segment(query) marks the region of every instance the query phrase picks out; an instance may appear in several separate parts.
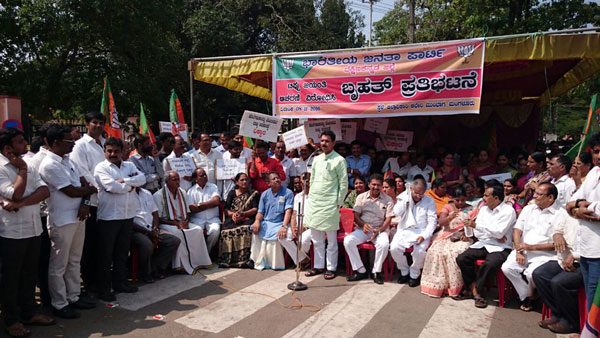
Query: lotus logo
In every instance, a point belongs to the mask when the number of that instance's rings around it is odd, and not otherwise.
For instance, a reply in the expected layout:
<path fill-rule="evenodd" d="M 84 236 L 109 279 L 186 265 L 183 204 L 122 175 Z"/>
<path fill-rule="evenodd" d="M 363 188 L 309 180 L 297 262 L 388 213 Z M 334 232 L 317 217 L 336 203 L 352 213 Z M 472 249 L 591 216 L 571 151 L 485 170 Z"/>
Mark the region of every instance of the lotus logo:
<path fill-rule="evenodd" d="M 457 51 L 460 56 L 465 58 L 464 62 L 462 63 L 468 63 L 467 57 L 471 57 L 475 50 L 475 44 L 471 44 L 469 45 L 463 45 L 457 46 Z"/>
<path fill-rule="evenodd" d="M 281 59 L 281 62 L 284 69 L 288 71 L 292 69 L 294 65 L 294 59 Z"/>

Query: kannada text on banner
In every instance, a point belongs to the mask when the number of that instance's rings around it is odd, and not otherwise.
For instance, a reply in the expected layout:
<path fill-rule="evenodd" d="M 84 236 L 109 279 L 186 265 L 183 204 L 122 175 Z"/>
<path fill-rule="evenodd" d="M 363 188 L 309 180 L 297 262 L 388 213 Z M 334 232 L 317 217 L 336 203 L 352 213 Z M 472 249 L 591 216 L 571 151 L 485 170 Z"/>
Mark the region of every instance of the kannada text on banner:
<path fill-rule="evenodd" d="M 414 45 L 382 50 L 338 52 L 315 55 L 308 55 L 275 57 L 276 66 L 274 79 L 273 108 L 274 115 L 286 118 L 340 118 L 436 115 L 479 113 L 483 76 L 484 43 L 482 39 Z"/>

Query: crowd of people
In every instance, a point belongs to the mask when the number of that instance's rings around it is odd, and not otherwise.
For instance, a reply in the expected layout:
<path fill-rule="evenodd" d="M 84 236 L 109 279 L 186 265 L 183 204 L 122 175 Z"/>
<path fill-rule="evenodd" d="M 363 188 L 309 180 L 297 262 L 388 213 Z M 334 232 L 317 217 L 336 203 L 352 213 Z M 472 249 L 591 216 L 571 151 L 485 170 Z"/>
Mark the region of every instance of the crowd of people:
<path fill-rule="evenodd" d="M 139 288 L 129 280 L 132 272 L 145 284 L 175 273 L 190 274 L 217 264 L 220 268 L 286 269 L 286 256 L 308 276 L 323 274 L 325 279 L 335 279 L 338 272 L 340 208 L 352 209 L 354 229 L 340 240 L 351 265 L 347 281 L 356 281 L 372 277 L 376 284 L 384 284 L 383 264 L 391 259 L 399 271 L 398 282 L 421 288 L 421 293 L 434 297 L 449 296 L 456 300 L 472 299 L 477 308 L 487 307 L 486 282 L 501 269 L 520 297 L 522 311 L 531 311 L 533 300 L 539 297 L 551 310 L 552 316 L 538 324 L 557 333 L 579 332 L 577 293 L 584 286 L 589 310 L 600 275 L 600 187 L 600 134 L 592 136 L 589 152 L 583 152 L 573 162 L 558 149 L 534 151 L 519 148 L 491 155 L 487 151 L 455 151 L 442 146 L 420 153 L 414 145 L 401 154 L 389 154 L 355 141 L 348 145 L 336 141 L 336 134 L 325 130 L 318 140 L 296 149 L 286 149 L 285 142 L 256 142 L 252 148 L 244 147 L 243 135 L 223 133 L 215 140 L 206 132 L 192 132 L 190 145 L 181 136 L 162 132 L 155 143 L 146 135 L 134 134 L 124 140 L 104 136 L 105 117 L 98 112 L 85 115 L 86 133 L 82 135 L 70 126 L 49 123 L 40 127 L 29 151 L 23 132 L 10 128 L 0 129 L 0 257 L 1 261 L 0 302 L 8 334 L 16 338 L 30 335 L 29 325 L 53 325 L 56 320 L 39 312 L 34 291 L 39 286 L 41 304 L 50 307 L 55 317 L 71 319 L 80 317 L 80 310 L 95 308 L 97 301 L 114 302 L 118 293 L 135 293 Z M 245 164 L 233 178 L 219 176 L 217 161 L 233 159 Z M 369 241 L 375 248 L 373 264 L 361 258 L 358 246 Z M 139 271 L 131 271 L 129 262 L 135 250 Z M 484 178 L 500 173 L 501 180 Z"/>

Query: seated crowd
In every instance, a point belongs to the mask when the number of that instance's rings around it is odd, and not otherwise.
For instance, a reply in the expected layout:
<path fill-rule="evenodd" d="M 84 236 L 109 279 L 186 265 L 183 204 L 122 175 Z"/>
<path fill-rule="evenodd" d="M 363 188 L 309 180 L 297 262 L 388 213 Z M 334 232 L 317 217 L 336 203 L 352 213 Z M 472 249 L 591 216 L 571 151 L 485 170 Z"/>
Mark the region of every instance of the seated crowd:
<path fill-rule="evenodd" d="M 133 293 L 139 289 L 128 278 L 133 274 L 146 284 L 174 273 L 193 273 L 216 263 L 223 268 L 284 269 L 293 263 L 311 276 L 323 274 L 325 279 L 335 279 L 338 270 L 339 240 L 349 261 L 347 281 L 367 280 L 370 271 L 375 284 L 384 284 L 383 266 L 392 261 L 399 271 L 398 282 L 421 288 L 421 293 L 434 297 L 449 296 L 456 300 L 473 299 L 476 308 L 487 307 L 486 285 L 501 270 L 518 294 L 523 311 L 531 311 L 534 298 L 539 297 L 551 310 L 552 316 L 538 324 L 557 333 L 579 332 L 577 293 L 584 286 L 589 310 L 600 275 L 600 193 L 599 182 L 600 133 L 590 140 L 591 153 L 584 152 L 574 160 L 556 151 L 497 153 L 493 162 L 488 150 L 452 152 L 438 146 L 432 154 L 417 152 L 415 146 L 395 157 L 355 141 L 348 146 L 338 142 L 333 131 L 323 131 L 318 142 L 287 151 L 283 141 L 270 144 L 258 140 L 252 149 L 245 147 L 243 135 L 222 133 L 217 141 L 206 132 L 193 132 L 189 147 L 181 136 L 163 133 L 154 144 L 147 135 L 134 134 L 126 141 L 103 137 L 105 118 L 101 113 L 90 113 L 85 116 L 87 131 L 82 137 L 68 125 L 48 124 L 41 127 L 29 153 L 23 133 L 15 129 L 0 129 L 0 196 L 0 257 L 1 261 L 0 300 L 8 333 L 16 337 L 29 335 L 28 325 L 53 325 L 54 318 L 38 313 L 34 287 L 39 286 L 42 305 L 51 307 L 54 315 L 63 318 L 79 318 L 79 310 L 94 308 L 98 300 L 115 302 L 117 293 Z M 217 160 L 233 160 L 245 164 L 234 177 L 219 176 Z M 340 232 L 340 207 L 351 214 L 352 231 Z M 364 261 L 359 252 L 369 242 L 374 250 L 374 262 Z M 503 178 L 485 180 L 487 174 Z"/>

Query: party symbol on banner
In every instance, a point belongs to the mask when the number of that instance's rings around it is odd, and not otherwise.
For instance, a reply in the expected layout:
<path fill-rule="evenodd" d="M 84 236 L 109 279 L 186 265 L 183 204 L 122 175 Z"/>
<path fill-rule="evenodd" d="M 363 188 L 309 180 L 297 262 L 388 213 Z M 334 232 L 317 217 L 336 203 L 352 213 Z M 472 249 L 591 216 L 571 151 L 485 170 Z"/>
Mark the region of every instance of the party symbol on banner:
<path fill-rule="evenodd" d="M 475 50 L 475 44 L 471 44 L 467 45 L 460 45 L 456 47 L 457 51 L 460 56 L 465 58 L 464 63 L 463 61 L 464 64 L 468 63 L 468 57 L 472 56 Z"/>
<path fill-rule="evenodd" d="M 281 59 L 282 65 L 284 69 L 288 71 L 292 69 L 294 65 L 294 59 Z"/>

